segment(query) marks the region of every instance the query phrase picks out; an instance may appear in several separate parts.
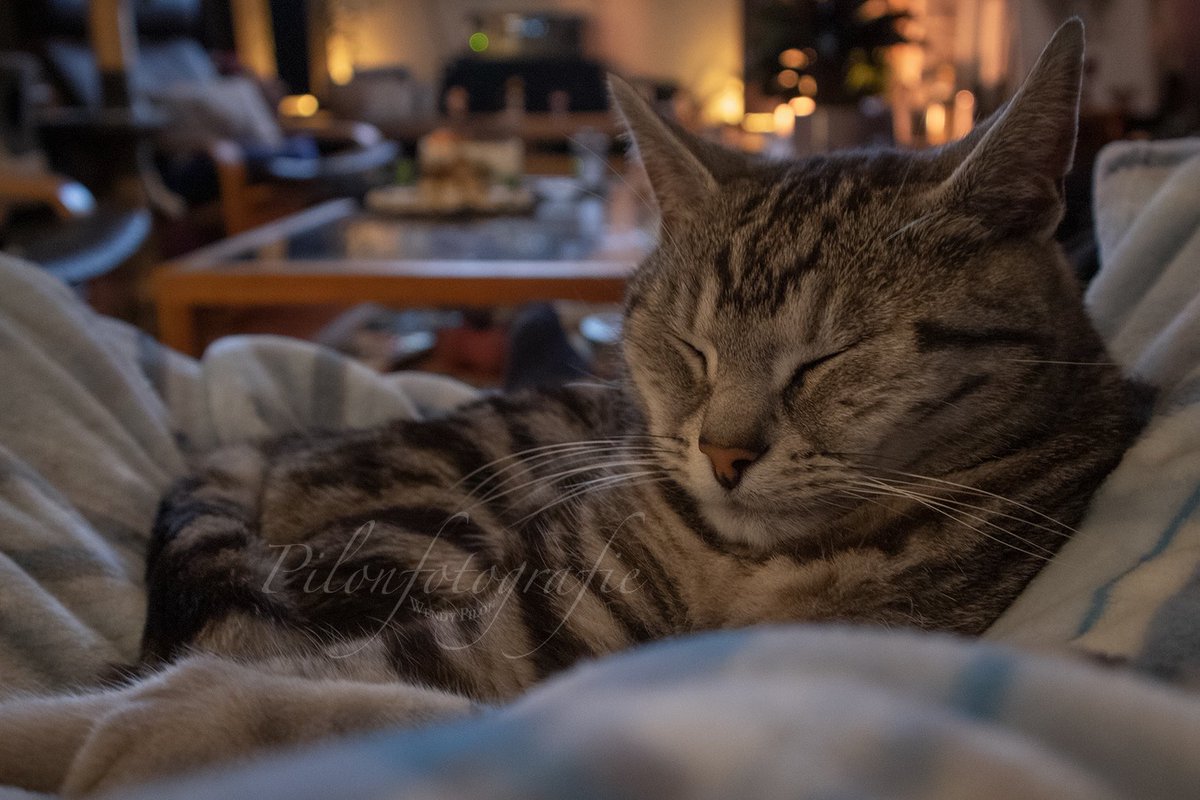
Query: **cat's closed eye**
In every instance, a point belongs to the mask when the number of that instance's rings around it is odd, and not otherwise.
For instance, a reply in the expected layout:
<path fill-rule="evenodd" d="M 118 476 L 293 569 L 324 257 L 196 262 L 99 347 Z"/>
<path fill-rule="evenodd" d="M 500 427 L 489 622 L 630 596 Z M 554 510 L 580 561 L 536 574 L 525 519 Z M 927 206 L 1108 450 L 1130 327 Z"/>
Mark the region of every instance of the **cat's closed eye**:
<path fill-rule="evenodd" d="M 854 344 L 828 353 L 815 359 L 811 359 L 800 364 L 793 372 L 785 391 L 790 392 L 800 389 L 814 370 L 853 349 L 858 344 Z"/>
<path fill-rule="evenodd" d="M 700 347 L 684 338 L 677 336 L 673 336 L 676 342 L 680 345 L 679 349 L 683 351 L 686 356 L 698 369 L 702 376 L 707 376 L 709 372 L 708 358 Z"/>

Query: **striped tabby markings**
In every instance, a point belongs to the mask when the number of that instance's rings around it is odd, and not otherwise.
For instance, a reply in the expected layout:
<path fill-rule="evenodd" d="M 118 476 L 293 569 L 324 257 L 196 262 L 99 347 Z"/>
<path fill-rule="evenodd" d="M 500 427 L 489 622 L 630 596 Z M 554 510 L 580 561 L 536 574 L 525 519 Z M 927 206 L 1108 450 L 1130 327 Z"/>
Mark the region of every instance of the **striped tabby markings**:
<path fill-rule="evenodd" d="M 975 348 L 1001 346 L 1021 346 L 1038 347 L 1045 344 L 1045 337 L 1033 331 L 998 327 L 974 329 L 954 326 L 934 321 L 922 321 L 914 324 L 918 350 L 923 353 L 948 348 Z"/>

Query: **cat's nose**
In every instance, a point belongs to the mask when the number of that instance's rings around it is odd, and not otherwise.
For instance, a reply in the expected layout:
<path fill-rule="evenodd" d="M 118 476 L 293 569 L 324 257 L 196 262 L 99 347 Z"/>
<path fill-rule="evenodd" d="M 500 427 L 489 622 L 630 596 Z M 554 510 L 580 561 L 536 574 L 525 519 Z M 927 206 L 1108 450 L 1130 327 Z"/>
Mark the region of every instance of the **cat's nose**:
<path fill-rule="evenodd" d="M 706 455 L 711 463 L 714 475 L 719 483 L 726 489 L 730 490 L 737 486 L 741 479 L 745 470 L 759 458 L 764 451 L 735 446 L 729 446 L 711 443 L 703 440 L 699 442 L 699 450 Z"/>

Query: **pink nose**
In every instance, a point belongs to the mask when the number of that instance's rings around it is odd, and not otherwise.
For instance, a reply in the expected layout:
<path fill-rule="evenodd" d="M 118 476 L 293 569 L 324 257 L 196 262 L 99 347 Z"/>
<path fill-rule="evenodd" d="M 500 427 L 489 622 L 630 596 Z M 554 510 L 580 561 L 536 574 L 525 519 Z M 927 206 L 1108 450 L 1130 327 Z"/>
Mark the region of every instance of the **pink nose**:
<path fill-rule="evenodd" d="M 709 443 L 702 440 L 699 444 L 699 448 L 710 460 L 715 478 L 726 489 L 732 489 L 738 485 L 745 470 L 761 456 L 763 451 L 757 451 L 739 447 L 731 447 Z"/>

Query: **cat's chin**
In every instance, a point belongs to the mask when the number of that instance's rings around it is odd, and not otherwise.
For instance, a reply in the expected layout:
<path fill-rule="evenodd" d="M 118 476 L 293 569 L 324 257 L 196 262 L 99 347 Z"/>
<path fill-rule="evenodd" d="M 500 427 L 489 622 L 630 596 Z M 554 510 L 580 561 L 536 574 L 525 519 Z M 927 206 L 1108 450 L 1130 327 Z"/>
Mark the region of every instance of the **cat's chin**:
<path fill-rule="evenodd" d="M 770 551 L 783 543 L 803 539 L 819 527 L 821 520 L 807 518 L 803 513 L 769 514 L 725 499 L 701 501 L 704 515 L 714 530 L 724 539 L 731 543 L 761 551 Z"/>

